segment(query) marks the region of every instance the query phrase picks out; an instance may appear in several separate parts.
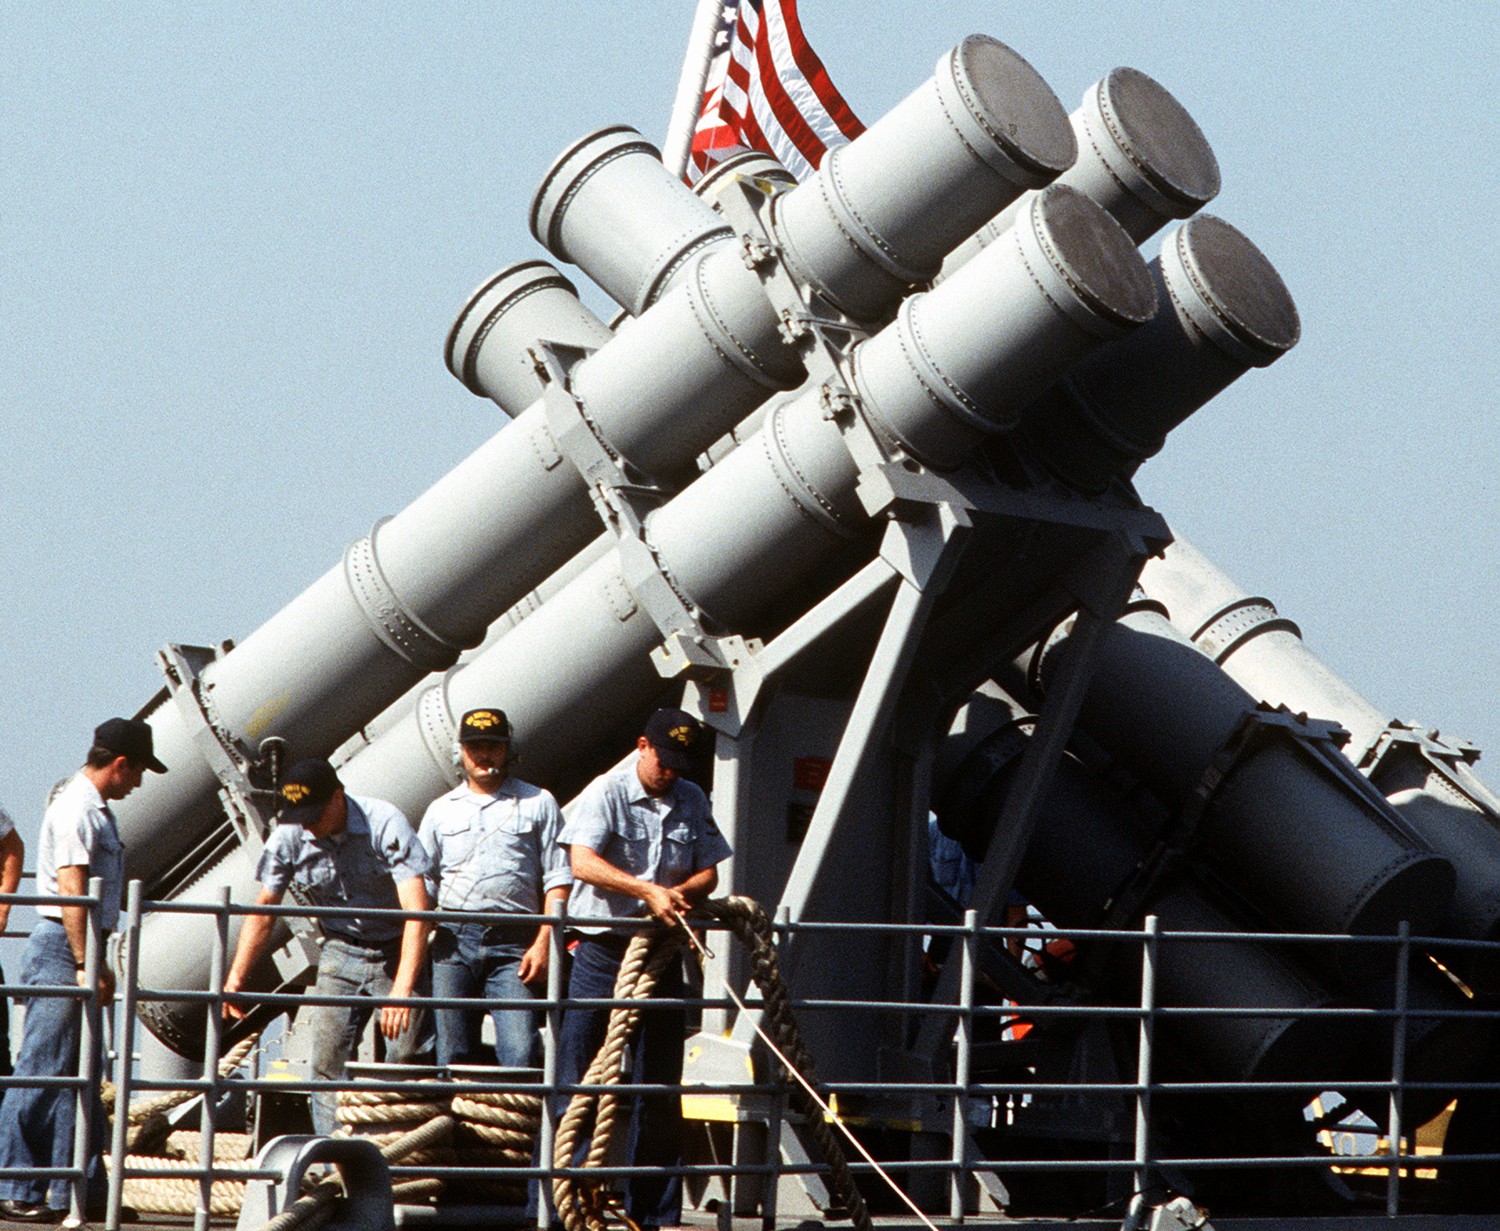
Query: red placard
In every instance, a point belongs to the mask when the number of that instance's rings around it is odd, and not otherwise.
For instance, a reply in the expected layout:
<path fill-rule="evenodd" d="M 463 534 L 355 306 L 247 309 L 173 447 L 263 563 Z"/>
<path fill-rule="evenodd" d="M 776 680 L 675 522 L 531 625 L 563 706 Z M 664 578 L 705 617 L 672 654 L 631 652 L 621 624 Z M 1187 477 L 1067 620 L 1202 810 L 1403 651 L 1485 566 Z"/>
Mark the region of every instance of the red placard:
<path fill-rule="evenodd" d="M 832 762 L 830 758 L 815 756 L 794 757 L 794 789 L 819 793 L 824 788 L 831 768 Z"/>

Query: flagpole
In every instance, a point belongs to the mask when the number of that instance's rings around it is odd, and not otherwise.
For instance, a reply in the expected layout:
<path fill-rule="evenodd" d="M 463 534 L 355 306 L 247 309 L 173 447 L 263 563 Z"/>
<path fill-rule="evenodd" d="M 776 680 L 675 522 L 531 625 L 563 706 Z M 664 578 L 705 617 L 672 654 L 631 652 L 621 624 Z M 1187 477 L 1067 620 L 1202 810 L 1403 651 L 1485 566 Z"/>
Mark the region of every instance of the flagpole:
<path fill-rule="evenodd" d="M 693 132 L 700 111 L 703 92 L 714 51 L 714 41 L 726 0 L 699 0 L 662 150 L 663 164 L 678 177 L 682 177 L 687 167 Z"/>

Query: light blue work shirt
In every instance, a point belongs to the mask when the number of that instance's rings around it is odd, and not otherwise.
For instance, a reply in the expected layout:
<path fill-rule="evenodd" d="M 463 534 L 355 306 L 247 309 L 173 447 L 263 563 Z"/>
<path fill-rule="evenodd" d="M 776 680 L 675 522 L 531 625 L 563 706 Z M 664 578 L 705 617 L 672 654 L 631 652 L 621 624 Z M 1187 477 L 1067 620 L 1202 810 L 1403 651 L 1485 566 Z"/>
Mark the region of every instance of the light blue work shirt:
<path fill-rule="evenodd" d="M 428 858 L 405 816 L 388 801 L 347 795 L 347 822 L 343 833 L 317 840 L 300 824 L 279 824 L 269 835 L 257 868 L 256 878 L 267 890 L 280 894 L 295 885 L 302 899 L 313 905 L 400 909 L 396 885 L 427 873 Z M 400 937 L 404 924 L 399 918 L 358 917 L 320 920 L 324 932 L 367 944 L 383 943 Z"/>
<path fill-rule="evenodd" d="M 62 867 L 87 866 L 86 879 L 102 878 L 102 929 L 112 932 L 117 927 L 124 879 L 124 850 L 112 812 L 90 779 L 80 771 L 64 785 L 46 809 L 39 838 L 36 881 L 39 894 L 58 895 L 57 870 Z M 61 922 L 62 907 L 45 903 L 36 907 L 38 915 Z"/>
<path fill-rule="evenodd" d="M 639 778 L 636 759 L 595 779 L 578 798 L 559 838 L 564 845 L 581 845 L 597 852 L 609 863 L 639 879 L 670 888 L 680 884 L 695 873 L 718 864 L 733 852 L 711 816 L 706 794 L 695 784 L 680 778 L 659 798 L 647 793 Z M 647 904 L 635 897 L 609 892 L 581 881 L 575 881 L 567 911 L 575 920 L 648 916 Z M 575 924 L 577 930 L 590 933 L 608 933 L 608 927 Z"/>
<path fill-rule="evenodd" d="M 558 842 L 563 817 L 555 799 L 548 791 L 508 776 L 495 792 L 476 792 L 464 784 L 435 800 L 425 812 L 418 835 L 431 861 L 426 881 L 440 909 L 539 914 L 548 890 L 572 883 L 567 853 Z"/>

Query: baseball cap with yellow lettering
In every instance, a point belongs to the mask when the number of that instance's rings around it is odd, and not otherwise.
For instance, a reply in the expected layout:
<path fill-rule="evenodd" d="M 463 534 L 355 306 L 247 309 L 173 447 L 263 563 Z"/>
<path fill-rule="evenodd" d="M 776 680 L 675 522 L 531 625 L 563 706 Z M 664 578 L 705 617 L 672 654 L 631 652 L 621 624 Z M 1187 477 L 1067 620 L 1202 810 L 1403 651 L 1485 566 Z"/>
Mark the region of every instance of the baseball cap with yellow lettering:
<path fill-rule="evenodd" d="M 285 773 L 278 791 L 282 806 L 277 818 L 279 824 L 310 824 L 317 821 L 326 805 L 342 785 L 332 765 L 325 759 L 317 758 L 296 762 Z"/>
<path fill-rule="evenodd" d="M 508 718 L 503 710 L 491 707 L 468 710 L 461 719 L 458 738 L 461 743 L 480 741 L 506 742 L 511 739 L 511 730 Z"/>
<path fill-rule="evenodd" d="M 681 709 L 664 708 L 656 711 L 648 720 L 643 735 L 656 751 L 659 762 L 664 767 L 679 773 L 689 772 L 693 766 L 693 753 L 702 737 L 703 729 L 699 721 Z"/>

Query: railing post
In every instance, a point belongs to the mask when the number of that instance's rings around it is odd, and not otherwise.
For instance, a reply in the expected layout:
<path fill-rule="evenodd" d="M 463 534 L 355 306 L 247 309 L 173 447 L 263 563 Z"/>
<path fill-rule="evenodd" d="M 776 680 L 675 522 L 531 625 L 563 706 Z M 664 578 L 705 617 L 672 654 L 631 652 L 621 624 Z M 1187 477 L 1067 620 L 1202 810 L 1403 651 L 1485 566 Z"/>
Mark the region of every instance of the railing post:
<path fill-rule="evenodd" d="M 1156 1014 L 1156 978 L 1159 960 L 1159 918 L 1150 914 L 1144 920 L 1137 1081 L 1135 1143 L 1134 1190 L 1123 1226 L 1124 1231 L 1133 1231 L 1143 1225 L 1151 1154 L 1151 1129 L 1150 1114 L 1152 1071 L 1152 1044 Z"/>
<path fill-rule="evenodd" d="M 555 1225 L 555 1212 L 552 1203 L 553 1160 L 557 1122 L 555 1106 L 559 1066 L 558 1050 L 563 1012 L 559 1003 L 565 995 L 564 974 L 566 967 L 565 929 L 562 920 L 566 912 L 566 899 L 553 903 L 549 912 L 560 920 L 550 930 L 547 987 L 548 1006 L 545 1013 L 542 1034 L 543 1050 L 541 1119 L 538 1137 L 538 1160 L 545 1173 L 537 1180 L 536 1216 L 539 1227 L 549 1229 Z"/>
<path fill-rule="evenodd" d="M 115 1062 L 114 1066 L 115 1106 L 110 1151 L 111 1164 L 107 1190 L 106 1231 L 118 1231 L 129 1133 L 129 1109 L 132 1092 L 135 1045 L 142 893 L 142 883 L 137 879 L 127 884 L 124 926 L 121 936 L 121 981 L 117 997 L 120 1003 L 119 1026 L 115 1033 Z"/>
<path fill-rule="evenodd" d="M 1389 1098 L 1388 1137 L 1388 1153 L 1392 1159 L 1387 1181 L 1386 1208 L 1388 1217 L 1396 1217 L 1399 1209 L 1400 1167 L 1398 1160 L 1401 1153 L 1403 1096 L 1409 991 L 1410 943 L 1410 923 L 1404 920 L 1399 924 L 1398 934 L 1393 1047 L 1392 1086 Z"/>
<path fill-rule="evenodd" d="M 103 883 L 101 878 L 93 877 L 88 880 L 87 893 L 91 900 L 86 910 L 86 933 L 84 967 L 87 996 L 80 1004 L 78 1076 L 82 1083 L 74 1093 L 76 1109 L 72 1164 L 76 1174 L 71 1183 L 70 1214 L 73 1221 L 84 1222 L 87 1199 L 87 1177 L 94 1126 L 94 1107 L 98 1103 L 100 1078 L 99 1052 L 102 1027 L 100 1008 L 99 983 L 103 963 L 102 904 Z"/>
<path fill-rule="evenodd" d="M 974 997 L 978 942 L 978 916 L 976 910 L 968 909 L 964 913 L 959 992 L 959 1013 L 956 1038 L 951 1136 L 953 1170 L 950 1179 L 950 1219 L 961 1223 L 965 1213 L 965 1188 L 968 1182 L 966 1111 L 971 1070 Z"/>
<path fill-rule="evenodd" d="M 209 984 L 214 997 L 206 1005 L 203 1077 L 208 1084 L 202 1096 L 200 1111 L 200 1156 L 205 1173 L 199 1182 L 199 1200 L 194 1215 L 194 1231 L 208 1231 L 211 1215 L 215 1144 L 215 1120 L 218 1090 L 218 1069 L 222 1047 L 223 1015 L 222 1001 L 218 997 L 226 978 L 231 887 L 223 886 L 220 891 L 220 900 L 214 914 L 214 936 L 210 955 Z"/>

